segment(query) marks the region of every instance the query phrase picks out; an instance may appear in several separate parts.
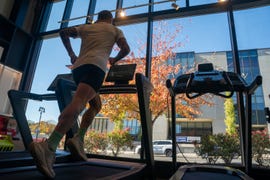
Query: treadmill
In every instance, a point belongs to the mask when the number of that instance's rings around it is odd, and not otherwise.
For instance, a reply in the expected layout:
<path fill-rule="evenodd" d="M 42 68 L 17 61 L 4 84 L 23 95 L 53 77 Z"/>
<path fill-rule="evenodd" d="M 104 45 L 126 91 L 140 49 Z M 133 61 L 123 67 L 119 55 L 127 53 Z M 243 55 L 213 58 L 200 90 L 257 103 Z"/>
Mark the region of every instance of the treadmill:
<path fill-rule="evenodd" d="M 105 85 L 101 87 L 100 94 L 116 93 L 114 94 L 128 93 L 137 94 L 138 96 L 142 130 L 142 136 L 144 148 L 144 156 L 132 162 L 128 160 L 119 158 L 102 158 L 87 154 L 89 158 L 87 162 L 72 162 L 68 152 L 62 156 L 56 156 L 56 161 L 54 168 L 56 175 L 55 179 L 123 179 L 154 179 L 154 163 L 152 143 L 152 125 L 149 108 L 149 99 L 152 88 L 150 81 L 141 73 L 135 73 L 135 84 L 127 84 L 133 78 L 136 65 L 130 64 L 132 65 L 113 65 L 106 78 L 107 81 L 113 81 L 118 82 L 111 85 Z M 61 74 L 56 77 L 48 89 L 55 92 L 51 94 L 37 94 L 14 90 L 10 90 L 8 94 L 13 109 L 14 117 L 17 121 L 23 140 L 23 142 L 27 150 L 28 146 L 33 140 L 27 122 L 25 115 L 25 101 L 30 99 L 42 101 L 45 100 L 57 100 L 61 112 L 70 101 L 76 87 L 71 74 Z M 36 167 L 31 156 L 29 155 L 28 160 L 17 164 L 16 156 L 13 160 L 6 159 L 8 166 L 3 165 L 3 166 L 0 170 L 0 177 L 4 179 L 43 179 L 47 178 L 39 172 Z M 68 131 L 65 138 L 71 138 L 78 128 L 76 122 L 74 127 Z"/>
<path fill-rule="evenodd" d="M 170 179 L 184 179 L 185 173 L 187 178 L 186 179 L 198 178 L 203 179 L 213 172 L 217 172 L 215 175 L 211 174 L 218 179 L 226 179 L 229 171 L 230 173 L 239 176 L 235 179 L 249 179 L 250 170 L 252 166 L 251 145 L 251 97 L 254 92 L 262 83 L 262 76 L 257 76 L 249 85 L 238 73 L 214 70 L 212 63 L 198 64 L 198 69 L 196 72 L 188 74 L 184 74 L 177 77 L 173 84 L 169 78 L 166 82 L 166 85 L 170 94 L 171 98 L 172 127 L 173 154 L 172 159 L 172 165 L 175 173 Z M 240 172 L 239 170 L 227 167 L 217 167 L 209 165 L 191 165 L 177 168 L 176 155 L 176 113 L 175 106 L 176 96 L 179 94 L 186 94 L 187 98 L 193 99 L 205 94 L 210 93 L 225 98 L 231 98 L 235 92 L 244 94 L 246 98 L 245 100 L 246 104 L 245 107 L 240 107 L 240 131 L 241 153 L 244 164 L 245 172 Z M 229 91 L 229 95 L 225 93 Z"/>

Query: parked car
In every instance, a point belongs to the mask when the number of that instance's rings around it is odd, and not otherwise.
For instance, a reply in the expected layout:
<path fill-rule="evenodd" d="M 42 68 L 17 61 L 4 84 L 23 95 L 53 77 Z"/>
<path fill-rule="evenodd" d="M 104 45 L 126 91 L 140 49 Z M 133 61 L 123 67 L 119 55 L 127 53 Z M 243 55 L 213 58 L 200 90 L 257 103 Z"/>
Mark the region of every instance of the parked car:
<path fill-rule="evenodd" d="M 153 141 L 153 150 L 154 154 L 164 155 L 168 157 L 171 157 L 172 155 L 172 141 L 170 140 L 157 140 Z M 135 149 L 135 153 L 136 153 L 140 154 L 141 150 L 141 145 L 137 145 Z M 178 148 L 177 149 L 178 151 Z"/>

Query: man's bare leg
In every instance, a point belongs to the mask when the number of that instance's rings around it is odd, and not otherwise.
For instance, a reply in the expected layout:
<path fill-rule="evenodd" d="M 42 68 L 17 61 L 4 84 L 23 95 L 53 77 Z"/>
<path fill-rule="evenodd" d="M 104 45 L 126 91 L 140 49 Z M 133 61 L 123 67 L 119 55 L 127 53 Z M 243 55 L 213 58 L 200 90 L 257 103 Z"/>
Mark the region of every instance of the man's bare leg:
<path fill-rule="evenodd" d="M 101 102 L 100 97 L 98 94 L 90 101 L 89 102 L 90 108 L 85 112 L 82 118 L 82 121 L 79 130 L 77 134 L 75 134 L 73 138 L 67 140 L 67 145 L 71 153 L 72 157 L 74 160 L 87 161 L 88 158 L 87 157 L 84 150 L 84 137 L 86 133 L 88 128 L 91 124 L 94 118 L 101 108 Z"/>
<path fill-rule="evenodd" d="M 95 97 L 96 93 L 94 89 L 90 86 L 81 82 L 78 86 L 74 96 L 71 102 L 64 110 L 59 117 L 59 121 L 53 132 L 47 141 L 39 143 L 33 142 L 29 145 L 29 149 L 36 163 L 38 170 L 51 179 L 55 176 L 55 174 L 53 169 L 53 165 L 55 160 L 55 152 L 59 143 L 66 132 L 73 126 L 77 119 L 77 117 L 80 113 L 85 107 L 86 103 Z"/>
<path fill-rule="evenodd" d="M 78 86 L 76 91 L 71 102 L 64 110 L 59 117 L 59 121 L 55 129 L 55 131 L 60 132 L 58 133 L 64 134 L 71 128 L 72 128 L 77 119 L 77 118 L 79 115 L 83 110 L 88 102 L 92 100 L 92 99 L 96 97 L 96 93 L 94 89 L 90 86 L 84 83 L 80 83 Z"/>
<path fill-rule="evenodd" d="M 48 140 L 49 147 L 54 151 L 56 151 L 58 145 L 62 138 L 69 129 L 72 128 L 77 119 L 78 116 L 82 111 L 85 107 L 86 103 L 92 99 L 96 96 L 96 93 L 94 89 L 90 86 L 84 83 L 79 83 L 79 84 L 70 104 L 65 108 L 61 114 L 58 119 L 59 119 L 58 123 Z"/>
<path fill-rule="evenodd" d="M 102 105 L 101 101 L 100 96 L 99 94 L 95 94 L 97 95 L 90 101 L 89 102 L 90 107 L 89 108 L 83 115 L 82 119 L 78 133 L 82 141 L 84 140 L 85 132 L 86 134 L 87 130 L 92 123 L 94 118 L 98 114 L 101 109 Z"/>

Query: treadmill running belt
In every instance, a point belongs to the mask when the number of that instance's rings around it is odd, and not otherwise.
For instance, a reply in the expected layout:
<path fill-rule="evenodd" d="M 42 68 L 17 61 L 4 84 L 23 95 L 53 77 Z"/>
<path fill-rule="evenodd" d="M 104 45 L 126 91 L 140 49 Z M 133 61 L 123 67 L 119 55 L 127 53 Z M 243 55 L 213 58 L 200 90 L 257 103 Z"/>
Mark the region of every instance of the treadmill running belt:
<path fill-rule="evenodd" d="M 121 179 L 140 179 L 143 175 L 142 171 L 145 166 L 144 164 L 134 163 L 127 163 L 123 164 L 119 163 L 117 165 L 116 161 L 110 161 L 108 160 L 99 162 L 98 160 L 92 161 L 87 162 L 73 163 L 59 164 L 55 164 L 54 169 L 56 174 L 55 179 L 63 180 L 61 179 L 70 180 L 89 180 L 100 179 L 104 180 Z M 10 180 L 15 179 L 21 180 L 25 179 L 26 180 L 31 180 L 46 179 L 46 177 L 41 174 L 36 168 L 35 166 L 26 166 L 28 167 L 11 168 L 7 170 L 0 170 L 0 179 L 6 179 Z"/>

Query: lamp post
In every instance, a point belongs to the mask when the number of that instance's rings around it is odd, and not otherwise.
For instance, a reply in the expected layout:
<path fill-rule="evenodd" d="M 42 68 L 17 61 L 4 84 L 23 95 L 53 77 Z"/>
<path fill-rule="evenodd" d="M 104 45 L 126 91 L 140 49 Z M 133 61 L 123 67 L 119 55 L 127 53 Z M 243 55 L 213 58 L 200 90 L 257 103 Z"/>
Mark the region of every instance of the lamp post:
<path fill-rule="evenodd" d="M 38 110 L 40 113 L 38 126 L 36 130 L 36 141 L 38 139 L 38 135 L 40 131 L 41 120 L 42 114 L 43 113 L 45 113 L 45 108 L 43 107 L 39 107 L 39 110 Z"/>

